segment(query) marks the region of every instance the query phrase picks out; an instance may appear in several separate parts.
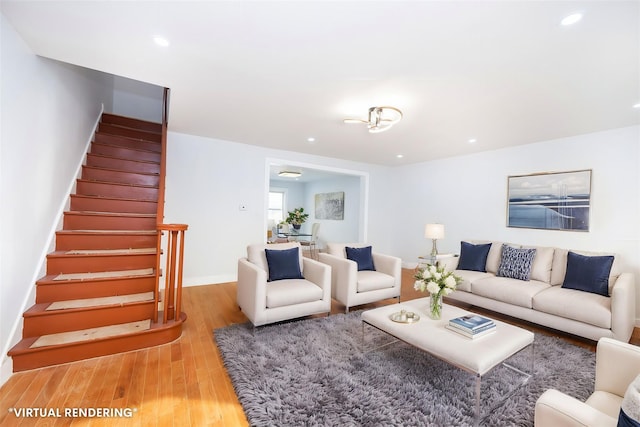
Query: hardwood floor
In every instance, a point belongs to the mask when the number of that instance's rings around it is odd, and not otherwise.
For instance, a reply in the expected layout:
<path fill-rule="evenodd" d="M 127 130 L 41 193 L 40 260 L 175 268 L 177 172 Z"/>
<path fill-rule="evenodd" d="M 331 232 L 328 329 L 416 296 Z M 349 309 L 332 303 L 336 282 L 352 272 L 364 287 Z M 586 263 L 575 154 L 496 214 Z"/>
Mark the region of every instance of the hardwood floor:
<path fill-rule="evenodd" d="M 235 283 L 185 288 L 183 292 L 183 307 L 188 316 L 181 338 L 172 343 L 158 347 L 14 374 L 0 390 L 0 425 L 5 426 L 133 426 L 247 426 L 247 421 L 236 396 L 214 341 L 212 331 L 230 324 L 247 321 L 246 317 L 239 311 L 235 301 Z M 64 415 L 65 408 L 126 408 L 134 410 L 129 418 L 93 418 L 16 418 L 12 408 L 44 408 L 58 410 Z M 425 296 L 413 289 L 413 270 L 403 270 L 402 301 Z M 540 333 L 557 334 L 552 331 L 492 313 L 492 317 L 507 321 Z M 595 351 L 595 342 L 556 333 L 568 341 Z M 640 330 L 636 327 L 631 342 L 640 346 Z M 344 312 L 344 307 L 334 301 L 332 313 Z M 396 302 L 389 300 L 359 308 L 378 306 Z"/>

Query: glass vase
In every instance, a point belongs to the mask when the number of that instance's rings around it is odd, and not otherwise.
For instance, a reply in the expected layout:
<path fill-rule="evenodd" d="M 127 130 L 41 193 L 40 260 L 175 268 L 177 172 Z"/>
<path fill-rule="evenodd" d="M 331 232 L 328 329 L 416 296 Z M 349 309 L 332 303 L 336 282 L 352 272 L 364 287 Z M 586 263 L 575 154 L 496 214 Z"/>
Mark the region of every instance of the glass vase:
<path fill-rule="evenodd" d="M 442 296 L 439 292 L 438 294 L 432 293 L 430 296 L 430 317 L 435 320 L 441 319 L 442 311 Z"/>

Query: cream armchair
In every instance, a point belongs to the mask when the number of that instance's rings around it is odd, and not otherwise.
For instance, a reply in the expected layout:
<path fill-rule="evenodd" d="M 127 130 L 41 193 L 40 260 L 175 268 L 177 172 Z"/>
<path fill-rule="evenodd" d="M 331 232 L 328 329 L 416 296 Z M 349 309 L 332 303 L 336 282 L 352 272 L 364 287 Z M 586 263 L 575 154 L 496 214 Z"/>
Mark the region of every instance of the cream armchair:
<path fill-rule="evenodd" d="M 605 337 L 598 341 L 596 353 L 596 364 L 595 391 L 586 401 L 582 402 L 555 389 L 546 390 L 538 399 L 535 408 L 535 426 L 540 427 L 590 426 L 597 427 L 616 426 L 623 398 L 628 387 L 640 373 L 640 347 Z"/>
<path fill-rule="evenodd" d="M 300 245 L 297 241 L 292 243 L 248 245 L 247 250 L 247 258 L 241 258 L 238 263 L 237 303 L 255 327 L 266 324 L 299 317 L 321 313 L 330 313 L 331 307 L 331 276 L 330 267 L 317 261 L 302 257 Z M 298 263 L 302 278 L 286 278 L 272 281 L 268 281 L 270 277 L 277 276 L 280 272 L 269 269 L 269 264 L 265 250 L 277 251 L 290 250 L 297 247 L 297 258 L 293 261 Z M 279 266 L 272 261 L 271 267 Z"/>
<path fill-rule="evenodd" d="M 400 301 L 401 285 L 401 262 L 400 258 L 373 252 L 372 257 L 375 270 L 366 270 L 358 271 L 358 264 L 354 261 L 347 259 L 346 248 L 363 248 L 370 245 L 359 243 L 350 244 L 338 243 L 328 243 L 326 247 L 326 253 L 318 253 L 319 261 L 331 266 L 332 297 L 344 305 L 347 313 L 351 307 L 390 298 L 396 298 Z"/>

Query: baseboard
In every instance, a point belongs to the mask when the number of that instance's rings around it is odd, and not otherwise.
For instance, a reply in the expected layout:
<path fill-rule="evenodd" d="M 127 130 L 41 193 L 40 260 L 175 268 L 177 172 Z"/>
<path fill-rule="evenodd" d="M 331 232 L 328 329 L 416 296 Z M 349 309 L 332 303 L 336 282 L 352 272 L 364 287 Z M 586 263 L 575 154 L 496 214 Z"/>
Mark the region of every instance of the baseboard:
<path fill-rule="evenodd" d="M 183 287 L 199 286 L 224 283 L 235 282 L 237 281 L 237 276 L 232 274 L 225 275 L 206 276 L 194 277 L 189 277 L 183 278 Z"/>

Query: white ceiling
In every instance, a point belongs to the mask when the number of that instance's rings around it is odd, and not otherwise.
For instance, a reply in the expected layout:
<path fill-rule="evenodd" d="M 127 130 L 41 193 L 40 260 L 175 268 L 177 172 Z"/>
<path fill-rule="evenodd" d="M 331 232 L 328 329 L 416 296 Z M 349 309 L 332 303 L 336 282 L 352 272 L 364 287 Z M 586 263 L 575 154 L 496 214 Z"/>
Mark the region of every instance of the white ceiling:
<path fill-rule="evenodd" d="M 170 128 L 174 131 L 269 147 L 386 165 L 404 164 L 640 124 L 640 108 L 631 108 L 640 101 L 640 1 L 279 1 L 174 1 L 1 1 L 2 12 L 37 55 L 171 88 Z M 364 125 L 341 123 L 344 117 L 365 117 L 369 106 L 392 105 L 402 110 L 405 118 L 386 133 L 369 134 Z M 560 19 L 575 11 L 583 12 L 583 20 L 571 27 L 560 26 Z M 162 48 L 152 43 L 154 35 L 161 35 L 170 40 L 170 47 Z"/>

